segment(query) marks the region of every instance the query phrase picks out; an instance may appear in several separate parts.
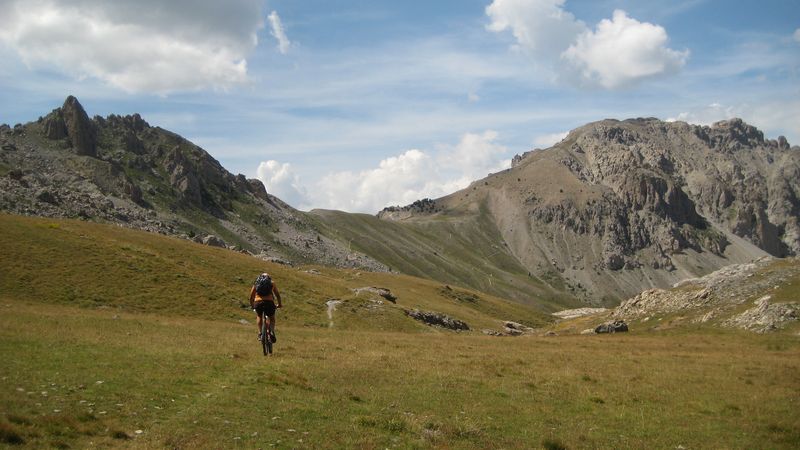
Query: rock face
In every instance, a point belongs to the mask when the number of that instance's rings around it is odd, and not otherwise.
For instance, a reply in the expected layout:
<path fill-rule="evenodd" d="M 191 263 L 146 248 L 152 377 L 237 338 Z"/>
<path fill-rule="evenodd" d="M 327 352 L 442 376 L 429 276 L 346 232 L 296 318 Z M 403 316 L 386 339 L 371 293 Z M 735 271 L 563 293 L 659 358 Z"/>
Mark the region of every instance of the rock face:
<path fill-rule="evenodd" d="M 607 120 L 588 124 L 570 132 L 566 138 L 551 148 L 518 155 L 512 168 L 492 175 L 457 193 L 419 205 L 383 210 L 380 218 L 432 228 L 443 222 L 454 228 L 466 223 L 492 223 L 483 229 L 500 237 L 499 249 L 535 277 L 551 286 L 566 285 L 570 292 L 589 303 L 611 305 L 646 288 L 664 288 L 683 278 L 700 276 L 730 264 L 742 263 L 767 254 L 782 257 L 800 253 L 800 147 L 791 147 L 785 139 L 769 140 L 760 131 L 738 119 L 720 122 L 708 127 L 651 119 Z"/>
<path fill-rule="evenodd" d="M 96 136 L 94 127 L 88 116 L 81 105 L 75 97 L 69 96 L 61 108 L 60 112 L 66 128 L 66 133 L 74 149 L 78 155 L 91 156 L 96 156 Z"/>

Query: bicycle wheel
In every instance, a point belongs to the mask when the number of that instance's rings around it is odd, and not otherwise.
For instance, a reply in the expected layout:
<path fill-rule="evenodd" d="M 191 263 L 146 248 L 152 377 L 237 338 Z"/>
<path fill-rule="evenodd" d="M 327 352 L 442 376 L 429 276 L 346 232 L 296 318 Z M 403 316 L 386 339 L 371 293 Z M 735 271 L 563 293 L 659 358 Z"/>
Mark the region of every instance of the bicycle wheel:
<path fill-rule="evenodd" d="M 262 347 L 264 356 L 268 355 L 272 350 L 271 346 L 271 342 L 269 338 L 267 330 L 268 328 L 266 324 L 266 317 L 262 321 L 261 335 Z"/>

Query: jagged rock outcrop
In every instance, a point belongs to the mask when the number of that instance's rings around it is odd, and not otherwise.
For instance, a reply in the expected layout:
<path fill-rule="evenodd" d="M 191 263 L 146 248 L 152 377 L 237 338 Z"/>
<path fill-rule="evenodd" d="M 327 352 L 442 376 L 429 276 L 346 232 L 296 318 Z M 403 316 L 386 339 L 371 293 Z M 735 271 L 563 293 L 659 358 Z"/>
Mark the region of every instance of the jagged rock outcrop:
<path fill-rule="evenodd" d="M 248 179 L 246 181 L 248 185 L 250 192 L 258 198 L 264 200 L 268 200 L 268 197 L 265 185 L 260 180 L 256 179 Z"/>
<path fill-rule="evenodd" d="M 407 217 L 414 214 L 428 214 L 437 212 L 441 210 L 432 199 L 428 198 L 424 198 L 426 199 L 418 200 L 407 206 L 394 206 L 386 207 L 378 213 L 378 217 L 396 220 Z"/>
<path fill-rule="evenodd" d="M 63 105 L 38 121 L 13 127 L 0 126 L 0 207 L 4 212 L 55 217 L 68 217 L 117 223 L 129 227 L 186 238 L 215 235 L 237 249 L 287 262 L 317 263 L 386 271 L 387 267 L 364 255 L 350 250 L 347 245 L 324 236 L 312 220 L 268 193 L 260 181 L 229 173 L 207 152 L 178 135 L 149 124 L 138 114 L 90 118 L 76 98 L 69 96 Z"/>
<path fill-rule="evenodd" d="M 96 135 L 95 128 L 81 105 L 75 97 L 69 96 L 65 101 L 60 111 L 66 128 L 67 134 L 73 148 L 78 155 L 91 156 L 96 156 Z"/>

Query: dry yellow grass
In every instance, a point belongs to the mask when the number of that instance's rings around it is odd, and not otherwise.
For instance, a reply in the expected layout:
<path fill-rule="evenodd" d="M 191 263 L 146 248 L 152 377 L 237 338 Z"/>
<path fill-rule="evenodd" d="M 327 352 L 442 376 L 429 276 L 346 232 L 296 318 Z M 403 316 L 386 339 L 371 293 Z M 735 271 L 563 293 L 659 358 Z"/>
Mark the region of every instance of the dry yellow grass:
<path fill-rule="evenodd" d="M 228 320 L 212 320 L 54 306 L 48 307 L 5 299 L 0 304 L 0 353 L 3 388 L 0 433 L 14 434 L 33 447 L 108 445 L 141 447 L 344 448 L 535 448 L 546 444 L 579 448 L 795 448 L 800 440 L 800 419 L 795 412 L 800 396 L 800 346 L 795 338 L 720 332 L 681 334 L 502 338 L 447 333 L 431 334 L 320 329 L 283 324 L 274 357 L 262 357 L 251 327 Z"/>

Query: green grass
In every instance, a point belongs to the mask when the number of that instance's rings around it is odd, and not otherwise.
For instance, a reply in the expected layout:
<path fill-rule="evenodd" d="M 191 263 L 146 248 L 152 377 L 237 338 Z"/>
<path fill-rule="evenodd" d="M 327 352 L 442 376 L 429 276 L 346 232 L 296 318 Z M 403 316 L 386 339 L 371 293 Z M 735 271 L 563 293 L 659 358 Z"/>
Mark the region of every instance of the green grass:
<path fill-rule="evenodd" d="M 252 313 L 245 308 L 252 280 L 263 270 L 271 272 L 286 301 L 287 309 L 281 314 L 299 325 L 319 328 L 330 326 L 325 302 L 334 298 L 343 301 L 333 318 L 335 327 L 361 329 L 435 331 L 405 316 L 403 310 L 415 308 L 449 314 L 468 323 L 472 329 L 498 328 L 502 319 L 541 325 L 553 321 L 550 317 L 527 307 L 485 294 L 474 293 L 454 286 L 458 291 L 481 297 L 480 303 L 465 305 L 446 296 L 442 284 L 409 276 L 316 267 L 318 274 L 307 273 L 308 267 L 295 268 L 264 262 L 244 254 L 119 227 L 72 220 L 56 220 L 0 215 L 0 248 L 5 256 L 0 260 L 0 291 L 9 298 L 34 302 L 54 303 L 93 308 L 107 308 L 127 312 L 150 312 L 231 319 L 249 319 Z M 356 295 L 352 289 L 377 285 L 390 289 L 397 297 L 396 304 L 366 294 Z"/>
<path fill-rule="evenodd" d="M 9 445 L 13 439 L 33 447 L 122 446 L 188 448 L 257 447 L 304 448 L 676 448 L 795 448 L 800 439 L 800 421 L 795 408 L 800 396 L 800 346 L 794 338 L 733 333 L 585 336 L 546 338 L 494 338 L 471 335 L 354 331 L 302 327 L 287 320 L 279 325 L 279 340 L 274 357 L 261 357 L 252 327 L 230 321 L 94 310 L 2 300 L 0 320 L 0 373 L 4 388 L 0 397 L 0 437 Z"/>
<path fill-rule="evenodd" d="M 503 241 L 496 227 L 484 213 L 476 218 L 468 216 L 416 222 L 410 221 L 401 224 L 364 214 L 349 214 L 336 211 L 315 211 L 308 215 L 331 237 L 342 242 L 349 242 L 353 249 L 368 255 L 396 270 L 411 275 L 437 280 L 442 283 L 455 284 L 500 296 L 550 312 L 579 305 L 575 298 L 563 292 L 563 281 L 558 274 L 555 289 L 529 273 L 511 253 L 507 247 L 500 247 L 496 244 Z"/>
<path fill-rule="evenodd" d="M 639 448 L 796 448 L 800 440 L 800 417 L 795 413 L 800 399 L 800 341 L 788 332 L 766 336 L 698 327 L 614 335 L 498 338 L 476 332 L 456 333 L 424 326 L 402 314 L 402 309 L 417 308 L 444 312 L 468 322 L 474 329 L 497 327 L 503 318 L 539 327 L 550 319 L 523 306 L 462 288 L 405 276 L 316 268 L 319 273 L 265 263 L 238 253 L 116 227 L 82 222 L 0 216 L 0 272 L 0 446 L 32 448 L 128 447 L 133 448 Z M 255 274 L 267 267 L 284 293 L 286 308 L 278 313 L 278 342 L 273 357 L 262 357 L 250 312 L 239 307 Z M 366 294 L 354 295 L 352 287 L 385 286 L 398 296 L 396 305 Z M 332 298 L 342 300 L 330 323 L 323 302 Z"/>

